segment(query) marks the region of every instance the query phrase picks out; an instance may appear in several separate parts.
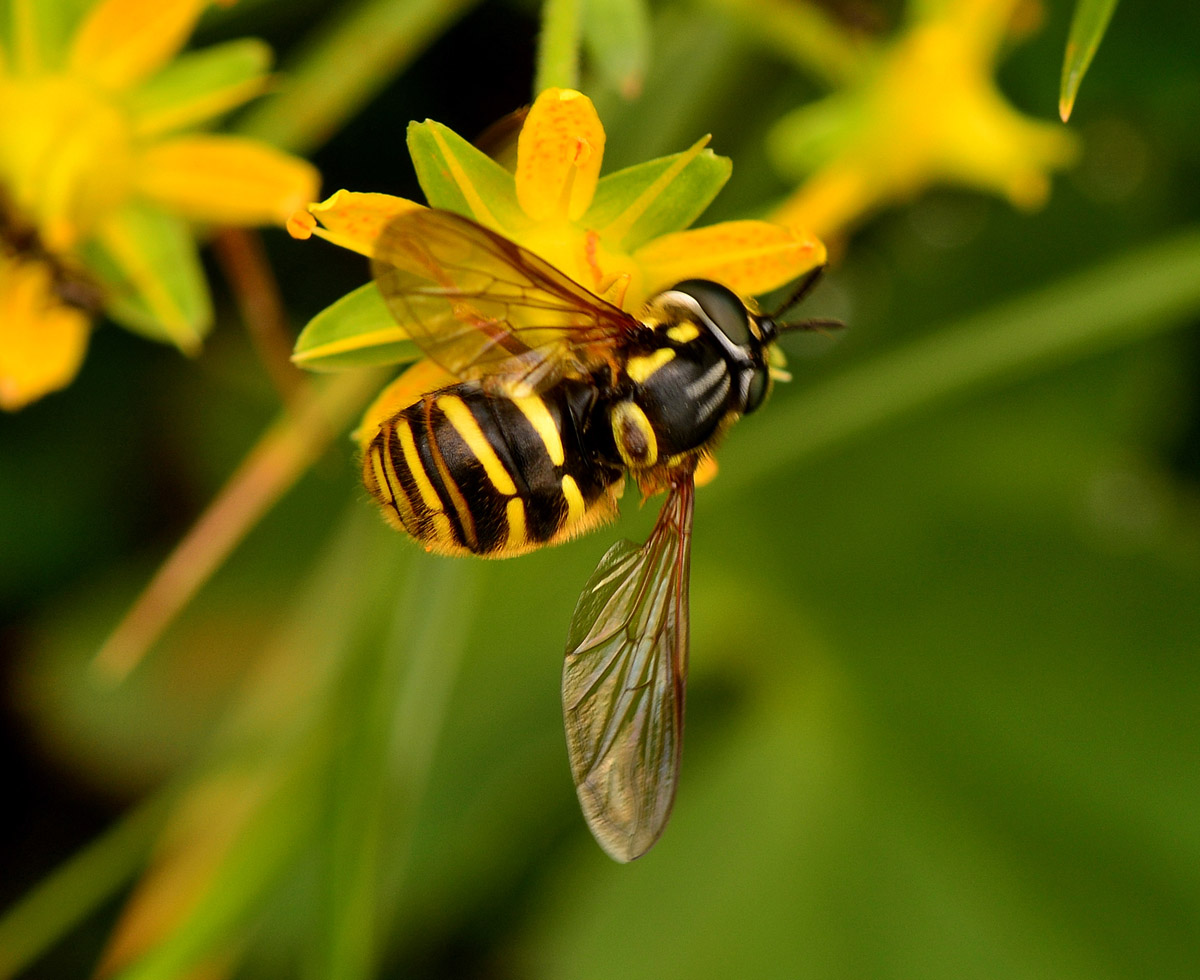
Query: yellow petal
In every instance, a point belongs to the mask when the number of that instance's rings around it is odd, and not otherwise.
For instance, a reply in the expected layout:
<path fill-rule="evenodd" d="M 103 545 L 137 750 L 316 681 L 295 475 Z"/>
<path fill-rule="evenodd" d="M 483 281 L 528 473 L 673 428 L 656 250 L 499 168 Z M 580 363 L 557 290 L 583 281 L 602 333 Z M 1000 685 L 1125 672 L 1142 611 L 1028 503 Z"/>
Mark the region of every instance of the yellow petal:
<path fill-rule="evenodd" d="M 874 209 L 881 201 L 886 193 L 882 184 L 863 168 L 845 164 L 825 168 L 805 183 L 769 216 L 773 221 L 789 226 L 811 229 L 814 233 L 827 238 L 841 233 L 858 218 Z"/>
<path fill-rule="evenodd" d="M 646 290 L 656 291 L 688 278 L 707 278 L 723 283 L 740 295 L 749 296 L 769 291 L 792 280 L 825 261 L 825 246 L 815 237 L 796 230 L 762 221 L 743 219 L 662 236 L 636 251 L 634 257 L 644 270 Z"/>
<path fill-rule="evenodd" d="M 114 89 L 128 88 L 147 78 L 167 63 L 184 46 L 208 0 L 101 0 L 89 13 L 75 37 L 69 57 L 69 67 L 73 72 L 86 76 L 103 87 Z"/>
<path fill-rule="evenodd" d="M 409 200 L 379 193 L 351 192 L 343 189 L 336 192 L 323 202 L 309 205 L 304 211 L 291 217 L 288 222 L 288 232 L 294 237 L 303 240 L 314 234 L 342 247 L 370 256 L 373 252 L 375 242 L 383 228 L 396 215 L 421 206 Z M 318 229 L 313 222 L 314 217 L 323 227 Z"/>
<path fill-rule="evenodd" d="M 7 202 L 36 226 L 46 246 L 55 251 L 70 249 L 127 196 L 131 155 L 126 122 L 121 111 L 80 80 L 64 76 L 48 75 L 0 85 L 0 168 Z"/>
<path fill-rule="evenodd" d="M 591 100 L 577 91 L 551 88 L 543 92 L 531 107 L 518 141 L 518 161 L 515 180 L 518 200 L 526 213 L 535 220 L 576 220 L 588 209 L 594 195 L 604 151 L 605 133 Z"/>
<path fill-rule="evenodd" d="M 167 210 L 193 220 L 232 225 L 283 224 L 297 210 L 313 199 L 320 185 L 316 169 L 303 160 L 253 140 L 231 136 L 197 135 L 168 140 L 144 151 L 138 162 L 137 187 L 145 196 Z"/>
<path fill-rule="evenodd" d="M 325 227 L 315 231 L 324 239 L 363 255 L 371 255 L 380 233 L 393 217 L 423 206 L 405 198 L 393 197 L 389 194 L 362 193 L 357 191 L 339 191 L 319 204 L 310 205 L 307 211 Z"/>
<path fill-rule="evenodd" d="M 90 319 L 84 311 L 64 303 L 55 293 L 53 276 L 48 266 L 40 262 L 15 262 L 0 260 L 0 408 L 14 411 L 52 391 L 65 387 L 77 374 L 86 349 L 90 328 Z"/>
<path fill-rule="evenodd" d="M 422 395 L 460 380 L 432 361 L 424 359 L 414 363 L 386 387 L 365 411 L 359 427 L 353 435 L 364 452 L 378 430 L 381 423 L 419 400 Z"/>

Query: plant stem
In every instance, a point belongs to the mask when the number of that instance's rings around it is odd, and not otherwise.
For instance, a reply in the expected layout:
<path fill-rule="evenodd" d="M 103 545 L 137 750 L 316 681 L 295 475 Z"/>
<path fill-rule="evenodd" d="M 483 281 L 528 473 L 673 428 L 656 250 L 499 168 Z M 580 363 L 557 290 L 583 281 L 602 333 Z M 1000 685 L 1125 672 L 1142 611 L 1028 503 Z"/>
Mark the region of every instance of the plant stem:
<path fill-rule="evenodd" d="M 546 0 L 543 6 L 542 28 L 539 38 L 534 93 L 534 97 L 548 88 L 577 88 L 579 83 L 579 54 L 582 19 L 582 0 Z"/>
<path fill-rule="evenodd" d="M 291 152 L 306 154 L 323 144 L 329 137 L 479 0 L 364 0 L 359 5 L 317 26 L 294 59 L 282 67 L 286 85 L 274 97 L 263 100 L 241 117 L 236 128 L 244 134 L 262 139 Z"/>
<path fill-rule="evenodd" d="M 368 371 L 350 371 L 335 376 L 326 383 L 313 386 L 300 404 L 277 420 L 266 432 L 161 567 L 95 657 L 94 669 L 109 682 L 119 682 L 137 665 L 161 634 L 266 511 L 294 484 L 379 385 L 378 374 Z"/>
<path fill-rule="evenodd" d="M 703 0 L 708 6 L 725 11 L 754 33 L 756 39 L 790 60 L 814 79 L 831 88 L 836 88 L 849 84 L 862 76 L 875 47 L 867 38 L 853 35 L 814 4 L 787 0 Z"/>
<path fill-rule="evenodd" d="M 227 228 L 221 230 L 213 239 L 214 251 L 231 290 L 255 350 L 273 386 L 285 404 L 294 405 L 303 388 L 310 384 L 309 377 L 295 367 L 290 360 L 293 344 L 287 328 L 287 315 L 277 282 L 264 248 L 260 232 L 245 228 Z"/>

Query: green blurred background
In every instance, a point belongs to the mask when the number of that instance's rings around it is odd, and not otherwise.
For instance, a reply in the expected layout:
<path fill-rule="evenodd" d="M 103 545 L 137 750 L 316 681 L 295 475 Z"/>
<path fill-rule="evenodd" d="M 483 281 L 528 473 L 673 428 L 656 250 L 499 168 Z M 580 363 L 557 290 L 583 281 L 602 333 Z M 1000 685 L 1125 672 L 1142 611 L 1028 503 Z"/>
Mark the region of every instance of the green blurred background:
<path fill-rule="evenodd" d="M 98 684 L 87 663 L 143 585 L 277 412 L 278 401 L 225 294 L 219 327 L 197 361 L 102 327 L 72 388 L 0 423 L 0 613 L 4 684 L 3 765 L 13 819 L 1 845 L 0 908 L 9 907 L 143 800 L 161 800 L 101 870 L 78 869 L 49 904 L 71 926 L 24 976 L 75 977 L 90 973 L 171 802 L 206 784 L 243 786 L 208 813 L 254 812 L 232 845 L 211 860 L 217 878 L 131 976 L 210 976 L 566 978 L 1184 978 L 1200 966 L 1200 368 L 1200 7 L 1177 2 L 1119 8 L 1071 119 L 1083 156 L 1033 215 L 972 192 L 940 189 L 876 216 L 836 245 L 832 271 L 807 308 L 848 322 L 843 334 L 785 341 L 795 379 L 727 440 L 717 481 L 697 494 L 692 576 L 692 666 L 681 790 L 666 836 L 645 859 L 622 868 L 598 851 L 579 816 L 564 751 L 559 693 L 562 642 L 578 592 L 611 540 L 644 537 L 656 511 L 628 499 L 621 524 L 560 548 L 497 564 L 432 558 L 385 527 L 360 489 L 350 440 L 335 445 L 251 535 L 135 674 L 116 690 Z M 608 131 L 607 170 L 683 148 L 708 131 L 735 174 L 703 223 L 762 212 L 789 190 L 763 151 L 770 124 L 821 90 L 713 4 L 656 4 L 646 92 L 631 104 L 584 75 Z M 465 11 L 314 154 L 329 192 L 340 187 L 419 195 L 403 139 L 408 120 L 432 117 L 469 137 L 529 99 L 539 15 L 535 4 L 483 2 Z M 266 237 L 294 327 L 366 279 L 365 261 L 328 245 Z M 196 43 L 260 34 L 287 60 L 338 6 L 319 0 L 248 0 L 207 20 Z M 999 83 L 1017 107 L 1053 119 L 1069 6 L 1048 3 L 1042 30 L 1004 58 Z M 860 0 L 821 5 L 834 16 L 886 34 L 902 20 L 897 5 Z M 1038 351 L 1039 339 L 1078 329 L 1083 339 Z"/>

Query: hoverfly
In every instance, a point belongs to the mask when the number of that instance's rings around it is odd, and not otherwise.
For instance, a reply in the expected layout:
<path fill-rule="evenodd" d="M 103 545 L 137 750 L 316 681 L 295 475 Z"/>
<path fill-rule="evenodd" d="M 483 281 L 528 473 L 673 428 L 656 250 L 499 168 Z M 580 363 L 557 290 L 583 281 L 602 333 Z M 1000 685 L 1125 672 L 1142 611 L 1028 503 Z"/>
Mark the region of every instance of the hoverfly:
<path fill-rule="evenodd" d="M 567 540 L 614 518 L 626 476 L 646 495 L 668 493 L 650 537 L 642 546 L 622 540 L 605 554 L 579 598 L 569 629 L 562 687 L 568 752 L 581 809 L 596 840 L 611 857 L 624 863 L 645 853 L 662 833 L 674 800 L 680 759 L 688 652 L 688 596 L 694 475 L 697 465 L 731 424 L 763 403 L 771 383 L 770 347 L 782 329 L 815 328 L 828 320 L 783 325 L 751 311 L 732 291 L 712 281 L 687 280 L 651 298 L 637 318 L 601 299 L 537 256 L 472 221 L 448 211 L 417 209 L 394 218 L 383 230 L 372 259 L 372 273 L 390 309 L 426 356 L 457 378 L 382 422 L 364 454 L 364 481 L 390 521 L 433 552 L 503 558 Z M 816 281 L 815 273 L 805 280 L 792 303 Z"/>

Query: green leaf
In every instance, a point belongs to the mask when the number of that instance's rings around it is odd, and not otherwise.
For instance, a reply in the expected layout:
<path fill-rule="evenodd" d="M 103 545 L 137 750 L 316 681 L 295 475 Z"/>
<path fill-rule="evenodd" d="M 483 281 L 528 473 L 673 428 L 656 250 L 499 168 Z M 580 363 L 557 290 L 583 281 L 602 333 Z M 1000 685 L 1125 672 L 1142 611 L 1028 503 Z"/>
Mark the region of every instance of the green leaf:
<path fill-rule="evenodd" d="M 376 976 L 385 923 L 394 922 L 395 906 L 402 896 L 391 869 L 403 869 L 416 825 L 416 810 L 426 787 L 437 743 L 441 740 L 450 699 L 466 647 L 477 574 L 474 563 L 445 561 L 429 564 L 392 547 L 393 565 L 402 560 L 406 570 L 397 593 L 395 570 L 383 565 L 371 571 L 375 582 L 387 583 L 386 593 L 368 607 L 374 611 L 391 610 L 390 622 L 373 622 L 347 662 L 331 704 L 333 729 L 338 733 L 338 751 L 329 775 L 325 810 L 319 831 L 325 844 L 319 884 L 327 898 L 315 925 L 314 976 L 336 980 L 363 980 Z"/>
<path fill-rule="evenodd" d="M 585 5 L 583 26 L 584 40 L 588 53 L 603 77 L 627 98 L 632 99 L 640 93 L 649 59 L 650 43 L 650 16 L 644 0 L 589 0 Z"/>
<path fill-rule="evenodd" d="M 592 204 L 584 218 L 584 223 L 609 237 L 615 247 L 630 251 L 658 236 L 686 228 L 703 212 L 728 180 L 732 169 L 731 161 L 704 148 L 709 138 L 705 137 L 687 151 L 629 167 L 601 178 Z"/>
<path fill-rule="evenodd" d="M 138 88 L 131 96 L 130 109 L 136 120 L 136 128 L 141 135 L 160 134 L 205 122 L 241 104 L 264 89 L 272 59 L 270 47 L 256 39 L 243 39 L 181 56 L 146 84 Z"/>
<path fill-rule="evenodd" d="M 187 354 L 195 353 L 212 324 L 211 300 L 194 239 L 185 221 L 140 204 L 130 204 L 108 220 L 85 251 L 86 262 L 106 286 L 109 296 L 105 311 L 125 327 L 151 339 L 173 344 Z"/>
<path fill-rule="evenodd" d="M 101 905 L 107 901 L 133 877 L 152 851 L 153 843 L 164 822 L 168 805 L 174 799 L 169 793 L 161 793 L 130 812 L 71 857 L 4 913 L 0 921 L 0 979 L 21 975 L 37 958 Z"/>
<path fill-rule="evenodd" d="M 154 944 L 137 961 L 116 975 L 123 980 L 165 980 L 186 975 L 215 950 L 227 950 L 237 943 L 246 922 L 252 920 L 270 889 L 280 878 L 299 849 L 309 846 L 320 804 L 320 783 L 312 776 L 319 766 L 321 745 L 313 748 L 303 744 L 281 765 L 265 769 L 253 790 L 263 797 L 212 870 L 212 880 L 187 910 L 187 918 Z M 218 781 L 231 775 L 245 777 L 234 762 L 223 771 L 218 769 L 212 778 Z"/>
<path fill-rule="evenodd" d="M 397 324 L 375 285 L 372 281 L 344 296 L 310 320 L 298 338 L 292 358 L 294 363 L 308 370 L 331 371 L 347 368 L 400 363 L 416 359 L 420 353 L 403 328 Z"/>
<path fill-rule="evenodd" d="M 1067 121 L 1071 113 L 1079 87 L 1105 32 L 1117 4 L 1117 0 L 1078 0 L 1069 32 L 1064 59 L 1060 88 L 1059 111 L 1063 122 Z"/>
<path fill-rule="evenodd" d="M 218 957 L 232 966 L 240 960 L 243 935 L 272 901 L 299 904 L 288 875 L 297 864 L 311 859 L 325 842 L 316 836 L 323 808 L 329 803 L 327 778 L 331 761 L 345 741 L 329 709 L 329 698 L 352 660 L 374 653 L 371 634 L 376 613 L 392 592 L 403 551 L 385 548 L 386 540 L 374 532 L 374 518 L 358 508 L 341 521 L 286 612 L 279 639 L 282 669 L 306 676 L 304 685 L 272 688 L 288 707 L 282 714 L 256 699 L 216 741 L 207 763 L 187 775 L 181 790 L 195 802 L 213 798 L 206 787 L 234 784 L 245 787 L 244 809 L 231 828 L 235 832 L 206 853 L 208 862 L 194 892 L 181 904 L 177 921 L 146 947 L 139 958 L 114 975 L 124 980 L 170 980 L 195 973 L 197 965 Z M 353 590 L 338 585 L 354 579 Z"/>
<path fill-rule="evenodd" d="M 412 122 L 408 128 L 408 147 L 422 188 L 430 205 L 464 215 L 492 228 L 514 230 L 528 222 L 517 201 L 514 176 L 485 154 L 444 125 L 431 120 Z"/>

